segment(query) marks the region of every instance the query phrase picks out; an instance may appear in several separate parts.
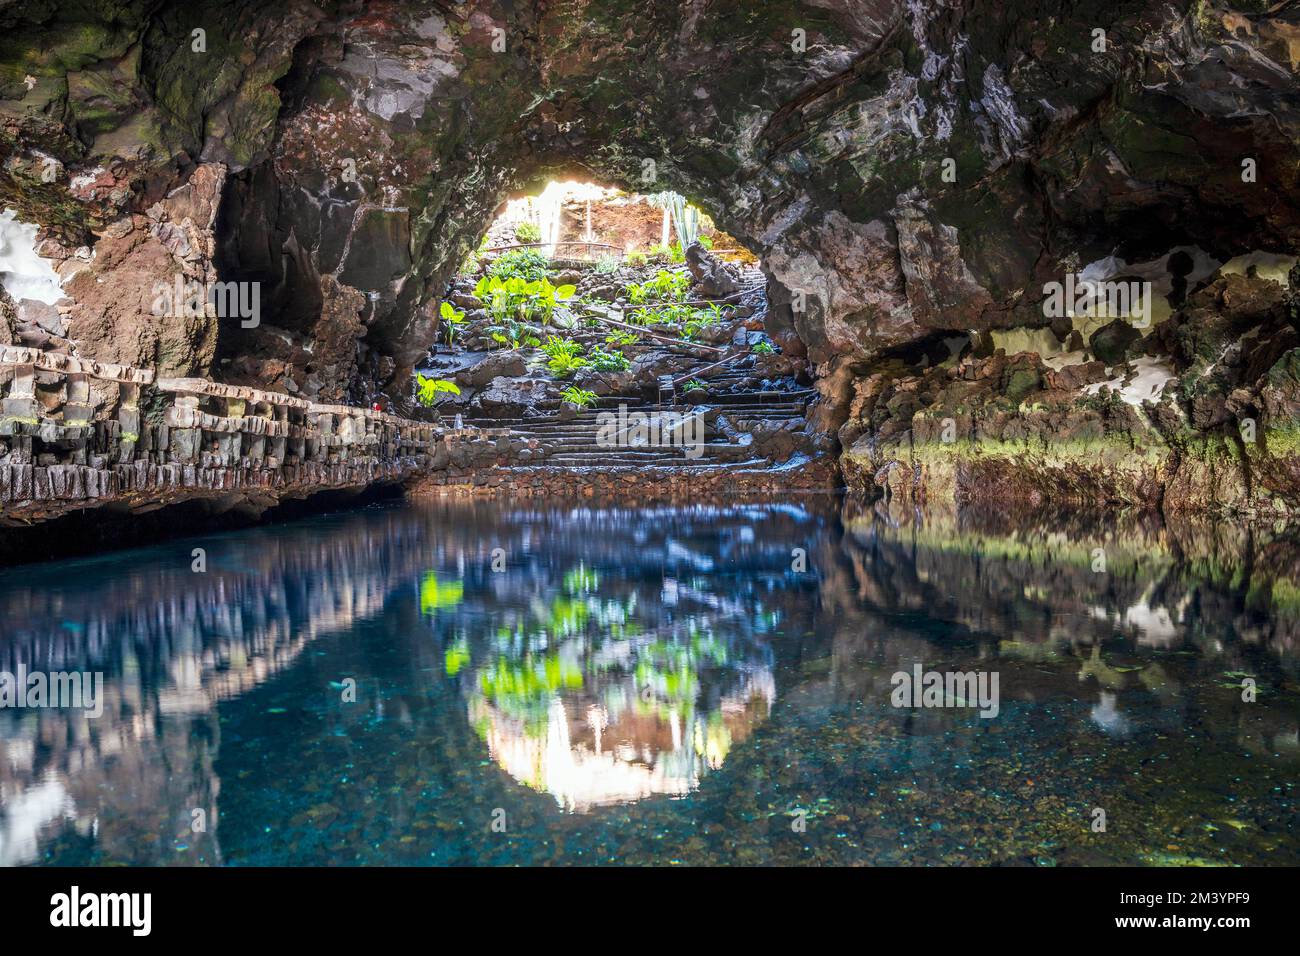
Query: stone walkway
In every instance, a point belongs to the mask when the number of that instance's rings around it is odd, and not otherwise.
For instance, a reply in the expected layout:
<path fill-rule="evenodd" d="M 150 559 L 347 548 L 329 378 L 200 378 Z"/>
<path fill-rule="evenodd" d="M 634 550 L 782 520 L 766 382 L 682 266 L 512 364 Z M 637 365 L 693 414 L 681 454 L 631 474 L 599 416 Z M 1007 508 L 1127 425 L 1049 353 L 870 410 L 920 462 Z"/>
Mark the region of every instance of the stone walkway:
<path fill-rule="evenodd" d="M 75 510 L 115 503 L 138 511 L 193 498 L 222 499 L 225 507 L 248 506 L 265 509 L 286 497 L 306 497 L 318 491 L 400 482 L 456 462 L 467 467 L 493 463 L 516 450 L 507 435 L 472 428 L 453 430 L 368 409 L 314 403 L 290 395 L 196 379 L 156 379 L 151 370 L 95 362 L 26 347 L 0 346 L 0 384 L 5 391 L 0 412 L 0 524 L 31 524 Z"/>

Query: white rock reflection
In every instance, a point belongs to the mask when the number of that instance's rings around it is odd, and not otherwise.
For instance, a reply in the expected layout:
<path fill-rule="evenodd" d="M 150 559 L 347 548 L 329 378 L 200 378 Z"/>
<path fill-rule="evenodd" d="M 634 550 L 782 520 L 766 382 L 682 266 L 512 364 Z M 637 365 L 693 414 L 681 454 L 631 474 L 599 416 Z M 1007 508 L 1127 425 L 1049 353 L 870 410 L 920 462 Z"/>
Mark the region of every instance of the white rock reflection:
<path fill-rule="evenodd" d="M 588 689 L 550 695 L 541 723 L 507 714 L 484 695 L 476 695 L 468 705 L 469 717 L 485 741 L 492 756 L 516 781 L 553 796 L 561 809 L 582 813 L 597 807 L 627 803 L 655 796 L 685 796 L 697 788 L 703 775 L 722 766 L 732 747 L 745 740 L 769 714 L 775 698 L 775 684 L 769 667 L 738 674 L 733 688 L 720 696 L 712 708 L 697 700 L 671 702 L 637 692 L 627 680 L 619 693 L 602 693 L 602 702 L 591 702 Z"/>

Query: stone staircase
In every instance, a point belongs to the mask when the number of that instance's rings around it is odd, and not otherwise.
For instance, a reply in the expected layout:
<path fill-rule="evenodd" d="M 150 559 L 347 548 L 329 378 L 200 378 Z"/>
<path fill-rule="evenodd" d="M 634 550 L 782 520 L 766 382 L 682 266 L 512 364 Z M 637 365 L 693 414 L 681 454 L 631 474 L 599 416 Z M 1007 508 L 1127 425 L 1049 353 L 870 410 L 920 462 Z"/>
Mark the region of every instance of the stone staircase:
<path fill-rule="evenodd" d="M 708 377 L 709 393 L 702 402 L 687 405 L 679 395 L 663 401 L 650 401 L 640 396 L 603 396 L 594 407 L 566 414 L 558 401 L 541 406 L 546 416 L 527 418 L 471 418 L 466 423 L 480 427 L 507 428 L 512 436 L 536 439 L 546 450 L 545 465 L 564 468 L 604 468 L 625 466 L 706 469 L 761 466 L 769 463 L 742 441 L 731 441 L 717 425 L 723 415 L 734 426 L 758 419 L 779 424 L 802 420 L 816 390 L 774 391 L 743 390 L 722 391 L 740 385 L 748 377 L 744 371 L 727 369 Z M 699 416 L 700 425 L 688 424 L 684 440 L 677 436 L 642 443 L 628 426 L 636 424 L 635 413 L 643 414 L 648 428 Z M 613 415 L 625 437 L 616 442 L 602 441 L 601 430 Z M 622 408 L 626 408 L 626 418 L 620 418 Z"/>

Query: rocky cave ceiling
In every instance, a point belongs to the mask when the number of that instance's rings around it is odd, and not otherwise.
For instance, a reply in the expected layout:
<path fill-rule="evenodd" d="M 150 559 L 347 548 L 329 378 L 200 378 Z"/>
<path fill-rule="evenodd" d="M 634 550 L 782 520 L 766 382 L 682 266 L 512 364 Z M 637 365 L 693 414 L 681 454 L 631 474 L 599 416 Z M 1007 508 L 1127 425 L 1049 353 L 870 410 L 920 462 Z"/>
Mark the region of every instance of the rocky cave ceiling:
<path fill-rule="evenodd" d="M 428 347 L 445 280 L 482 233 L 503 196 L 556 169 L 584 169 L 600 180 L 644 191 L 671 188 L 687 194 L 761 258 L 772 280 L 769 327 L 778 340 L 808 353 L 827 381 L 884 350 L 952 331 L 1044 326 L 1042 284 L 1108 256 L 1129 264 L 1160 257 L 1177 245 L 1196 245 L 1221 259 L 1250 250 L 1299 250 L 1300 4 L 991 0 L 675 0 L 573 0 L 361 3 L 49 0 L 0 4 L 1 203 L 40 228 L 41 252 L 57 266 L 73 304 L 60 337 L 83 355 L 342 399 L 394 384 Z M 148 312 L 155 280 L 173 275 L 261 281 L 263 320 L 256 329 L 206 318 L 158 324 Z"/>

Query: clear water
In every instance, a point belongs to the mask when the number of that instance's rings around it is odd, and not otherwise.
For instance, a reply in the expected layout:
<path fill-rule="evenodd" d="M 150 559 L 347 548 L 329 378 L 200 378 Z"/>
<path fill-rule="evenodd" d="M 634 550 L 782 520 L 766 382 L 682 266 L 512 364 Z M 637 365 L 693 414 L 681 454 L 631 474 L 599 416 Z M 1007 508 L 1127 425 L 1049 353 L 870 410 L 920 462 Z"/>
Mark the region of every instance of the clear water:
<path fill-rule="evenodd" d="M 0 864 L 341 865 L 370 864 L 1298 864 L 1300 607 L 1285 539 L 1215 538 L 1123 521 L 1104 527 L 879 516 L 825 496 L 674 509 L 493 503 L 385 505 L 278 526 L 0 572 L 0 670 L 102 672 L 102 716 L 67 707 L 0 709 Z M 894 707 L 894 673 L 922 669 L 999 674 L 998 715 L 984 718 L 961 697 L 942 707 Z M 205 550 L 206 571 L 192 570 L 196 548 Z"/>

